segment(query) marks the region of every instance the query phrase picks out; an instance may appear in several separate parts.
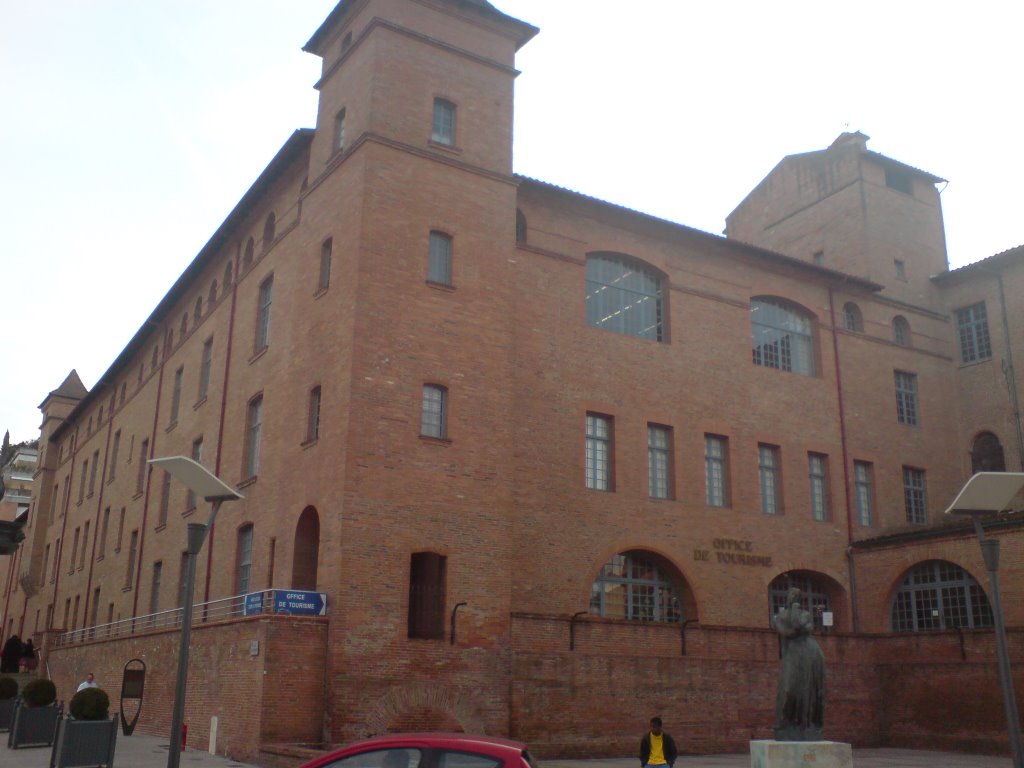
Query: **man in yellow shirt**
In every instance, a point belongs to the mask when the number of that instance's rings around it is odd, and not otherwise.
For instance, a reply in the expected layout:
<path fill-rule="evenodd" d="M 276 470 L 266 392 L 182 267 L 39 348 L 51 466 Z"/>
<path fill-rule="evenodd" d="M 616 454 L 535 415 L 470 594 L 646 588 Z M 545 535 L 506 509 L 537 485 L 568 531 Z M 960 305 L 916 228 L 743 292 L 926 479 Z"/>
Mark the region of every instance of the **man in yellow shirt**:
<path fill-rule="evenodd" d="M 678 754 L 674 739 L 662 730 L 662 721 L 660 717 L 653 717 L 650 721 L 650 732 L 643 736 L 640 746 L 640 756 L 641 768 L 648 766 L 656 767 L 663 766 L 673 766 Z"/>

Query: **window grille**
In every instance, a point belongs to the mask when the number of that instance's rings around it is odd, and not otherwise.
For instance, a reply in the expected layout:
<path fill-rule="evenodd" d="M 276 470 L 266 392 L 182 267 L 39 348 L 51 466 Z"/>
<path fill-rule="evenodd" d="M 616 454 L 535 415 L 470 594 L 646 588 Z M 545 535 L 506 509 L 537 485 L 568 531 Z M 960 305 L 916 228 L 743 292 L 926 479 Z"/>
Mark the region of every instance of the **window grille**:
<path fill-rule="evenodd" d="M 955 564 L 945 561 L 929 561 L 914 567 L 906 576 L 894 595 L 891 610 L 891 627 L 894 632 L 903 632 L 965 628 L 988 628 L 993 626 L 993 617 L 990 604 L 983 588 L 970 574 Z"/>
<path fill-rule="evenodd" d="M 586 417 L 586 461 L 585 480 L 587 488 L 607 491 L 612 490 L 612 474 L 611 470 L 612 452 L 612 421 L 610 417 L 588 413 Z"/>
<path fill-rule="evenodd" d="M 593 583 L 590 604 L 590 612 L 606 618 L 675 623 L 683 620 L 683 610 L 675 585 L 654 559 L 642 552 L 627 552 L 615 555 L 602 568 L 597 580 Z"/>
<path fill-rule="evenodd" d="M 612 331 L 658 341 L 663 341 L 663 313 L 662 280 L 657 274 L 626 258 L 612 254 L 591 254 L 587 256 L 586 273 L 586 310 L 588 325 Z"/>
<path fill-rule="evenodd" d="M 752 343 L 752 358 L 756 365 L 783 370 L 810 376 L 815 375 L 816 369 L 813 345 L 813 329 L 810 317 L 776 300 L 764 299 L 754 299 L 751 303 Z"/>
<path fill-rule="evenodd" d="M 990 358 L 992 354 L 985 302 L 981 302 L 971 306 L 957 310 L 955 314 L 958 332 L 961 360 L 962 364 Z"/>

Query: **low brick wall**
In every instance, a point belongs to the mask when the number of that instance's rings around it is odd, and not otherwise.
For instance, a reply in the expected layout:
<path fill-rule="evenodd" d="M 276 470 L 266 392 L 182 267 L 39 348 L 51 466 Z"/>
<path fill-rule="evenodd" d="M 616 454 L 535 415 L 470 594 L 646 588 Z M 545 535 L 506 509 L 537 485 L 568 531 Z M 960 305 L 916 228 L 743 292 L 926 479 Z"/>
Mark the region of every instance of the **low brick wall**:
<path fill-rule="evenodd" d="M 209 748 L 211 717 L 218 717 L 216 753 L 245 761 L 254 759 L 261 742 L 317 743 L 322 739 L 327 619 L 263 616 L 194 626 L 192 633 L 185 714 L 189 745 Z M 60 698 L 70 700 L 79 682 L 92 670 L 100 686 L 110 695 L 113 710 L 120 710 L 122 670 L 129 659 L 141 659 L 146 665 L 145 689 L 138 731 L 153 734 L 169 734 L 176 680 L 179 631 L 171 629 L 47 650 L 46 661 Z M 132 701 L 125 707 L 128 718 L 135 712 Z"/>

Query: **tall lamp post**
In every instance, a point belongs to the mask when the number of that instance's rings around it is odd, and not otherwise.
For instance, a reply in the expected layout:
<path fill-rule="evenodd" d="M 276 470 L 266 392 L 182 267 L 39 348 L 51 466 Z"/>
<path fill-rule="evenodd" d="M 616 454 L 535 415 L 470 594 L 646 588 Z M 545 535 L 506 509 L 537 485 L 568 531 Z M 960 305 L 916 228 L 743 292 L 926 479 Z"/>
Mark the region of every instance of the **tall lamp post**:
<path fill-rule="evenodd" d="M 1000 541 L 986 538 L 981 523 L 981 516 L 1007 510 L 1013 501 L 1024 489 L 1024 473 L 992 472 L 979 472 L 969 479 L 945 513 L 955 515 L 967 515 L 972 517 L 991 585 L 999 672 L 1014 768 L 1024 768 L 1024 753 L 1022 749 L 1020 724 L 1008 654 L 998 580 Z"/>
<path fill-rule="evenodd" d="M 181 482 L 195 494 L 212 503 L 212 509 L 207 524 L 189 522 L 187 535 L 186 566 L 183 589 L 182 621 L 174 704 L 173 708 L 167 768 L 180 768 L 181 736 L 184 711 L 195 583 L 196 559 L 214 522 L 222 503 L 244 497 L 194 460 L 181 456 L 150 459 L 148 463 L 167 472 Z"/>

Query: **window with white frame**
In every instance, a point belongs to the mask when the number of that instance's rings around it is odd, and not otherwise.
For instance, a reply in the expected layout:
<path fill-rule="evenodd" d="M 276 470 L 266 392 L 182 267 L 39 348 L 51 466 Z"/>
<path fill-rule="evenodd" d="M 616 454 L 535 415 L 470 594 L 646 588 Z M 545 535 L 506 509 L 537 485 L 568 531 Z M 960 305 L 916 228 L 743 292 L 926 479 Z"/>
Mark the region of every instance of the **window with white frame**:
<path fill-rule="evenodd" d="M 177 423 L 179 416 L 183 382 L 184 370 L 184 366 L 177 368 L 174 375 L 169 422 L 169 427 Z"/>
<path fill-rule="evenodd" d="M 968 363 L 990 358 L 992 355 L 991 344 L 987 319 L 986 306 L 984 302 L 979 303 L 960 309 L 955 312 L 959 343 L 961 363 Z"/>
<path fill-rule="evenodd" d="M 897 413 L 899 423 L 912 426 L 918 424 L 917 385 L 917 374 L 901 371 L 895 371 L 894 376 Z"/>
<path fill-rule="evenodd" d="M 197 400 L 201 401 L 208 395 L 212 365 L 213 337 L 209 337 L 204 343 L 201 355 L 201 366 L 199 378 L 199 384 Z"/>
<path fill-rule="evenodd" d="M 243 475 L 244 479 L 257 477 L 260 461 L 260 450 L 263 414 L 263 397 L 260 395 L 253 398 L 248 404 L 247 415 Z"/>
<path fill-rule="evenodd" d="M 911 332 L 909 323 L 904 316 L 895 316 L 892 321 L 892 338 L 894 343 L 900 346 L 910 346 Z"/>
<path fill-rule="evenodd" d="M 927 524 L 927 504 L 925 478 L 925 470 L 903 466 L 903 481 L 906 517 L 908 522 L 914 524 Z"/>
<path fill-rule="evenodd" d="M 342 151 L 345 147 L 345 133 L 346 109 L 341 109 L 336 115 L 334 121 L 334 147 L 335 151 Z"/>
<path fill-rule="evenodd" d="M 456 106 L 445 99 L 435 98 L 433 105 L 433 113 L 431 141 L 448 146 L 455 146 L 455 128 Z"/>
<path fill-rule="evenodd" d="M 255 341 L 254 350 L 259 351 L 268 347 L 270 329 L 273 282 L 273 274 L 264 280 L 259 286 Z"/>
<path fill-rule="evenodd" d="M 728 438 L 719 435 L 705 434 L 705 462 L 706 502 L 709 506 L 724 507 L 729 505 L 728 490 Z"/>
<path fill-rule="evenodd" d="M 756 298 L 751 301 L 752 358 L 756 365 L 812 376 L 816 374 L 812 318 L 804 312 L 782 300 L 769 298 Z"/>
<path fill-rule="evenodd" d="M 893 632 L 909 632 L 969 628 L 991 628 L 994 624 L 991 607 L 983 587 L 962 567 L 947 561 L 929 561 L 911 568 L 894 594 L 891 609 L 891 627 Z"/>
<path fill-rule="evenodd" d="M 654 424 L 648 424 L 648 458 L 649 480 L 649 497 L 659 499 L 667 499 L 672 498 L 672 427 Z"/>
<path fill-rule="evenodd" d="M 243 595 L 250 592 L 253 549 L 253 524 L 247 524 L 238 529 L 237 537 L 236 594 Z"/>
<path fill-rule="evenodd" d="M 613 438 L 612 417 L 591 413 L 587 413 L 586 418 L 586 459 L 585 478 L 586 488 L 605 491 L 613 490 L 612 475 Z"/>
<path fill-rule="evenodd" d="M 825 521 L 829 519 L 828 461 L 826 454 L 808 453 L 809 488 L 812 519 L 819 521 Z"/>
<path fill-rule="evenodd" d="M 620 333 L 658 341 L 664 341 L 664 316 L 662 278 L 653 270 L 630 258 L 618 253 L 588 253 L 586 264 L 586 291 L 585 300 L 588 325 Z"/>
<path fill-rule="evenodd" d="M 860 332 L 864 330 L 862 313 L 857 304 L 853 302 L 847 302 L 843 308 L 843 318 L 844 328 L 849 331 Z"/>
<path fill-rule="evenodd" d="M 654 557 L 644 552 L 632 551 L 614 555 L 602 568 L 591 589 L 590 613 L 607 618 L 640 621 L 676 623 L 682 621 L 684 611 L 676 586 L 665 570 Z"/>
<path fill-rule="evenodd" d="M 874 488 L 873 467 L 872 463 L 863 461 L 854 461 L 854 499 L 858 523 L 863 527 L 868 527 L 873 524 L 874 510 Z"/>
<path fill-rule="evenodd" d="M 759 477 L 761 497 L 761 506 L 763 514 L 776 515 L 782 512 L 781 498 L 780 467 L 780 450 L 778 446 L 763 444 L 758 444 L 759 466 Z"/>
<path fill-rule="evenodd" d="M 447 439 L 447 399 L 448 393 L 445 387 L 435 384 L 427 384 L 423 386 L 422 394 L 421 427 L 420 432 L 421 436 L 442 439 Z"/>

